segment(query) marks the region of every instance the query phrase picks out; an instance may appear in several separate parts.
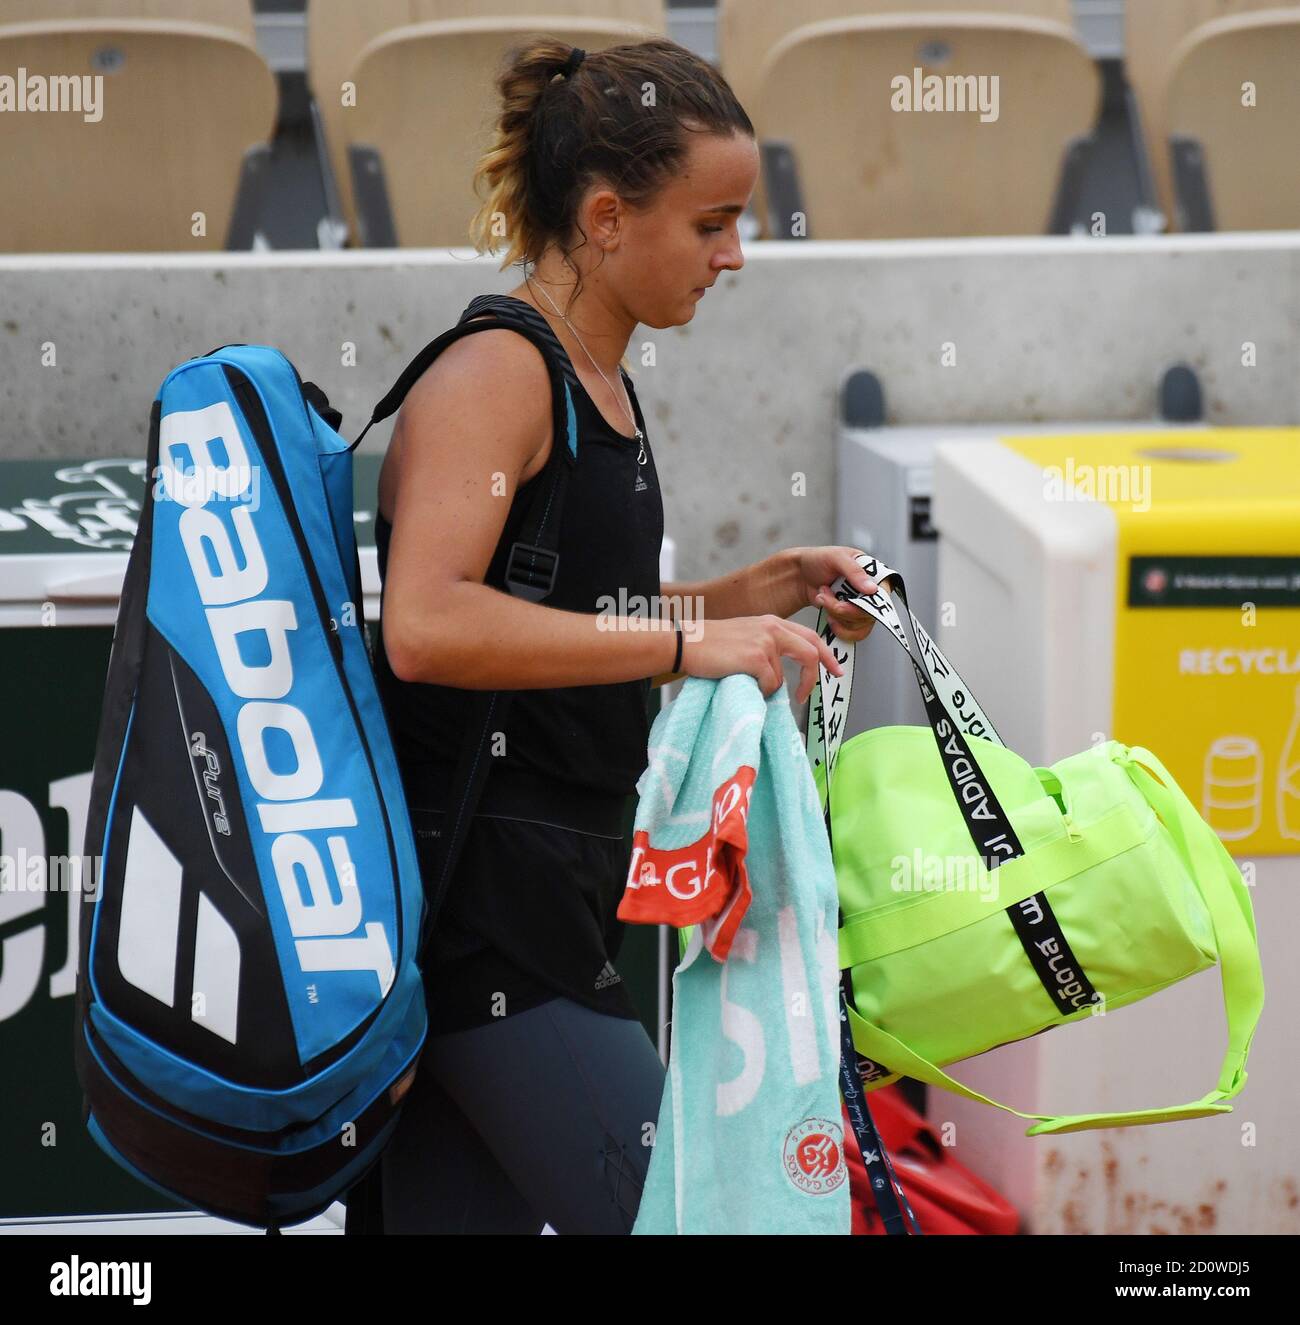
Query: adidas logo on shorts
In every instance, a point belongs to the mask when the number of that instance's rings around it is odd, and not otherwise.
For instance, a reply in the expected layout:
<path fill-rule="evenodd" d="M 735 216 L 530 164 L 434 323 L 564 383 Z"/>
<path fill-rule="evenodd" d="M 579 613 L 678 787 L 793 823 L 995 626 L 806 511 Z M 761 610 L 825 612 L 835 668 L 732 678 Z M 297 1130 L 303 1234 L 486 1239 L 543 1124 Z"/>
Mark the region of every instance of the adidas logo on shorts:
<path fill-rule="evenodd" d="M 595 981 L 595 988 L 599 990 L 621 981 L 621 977 L 607 959 L 602 970 Z"/>

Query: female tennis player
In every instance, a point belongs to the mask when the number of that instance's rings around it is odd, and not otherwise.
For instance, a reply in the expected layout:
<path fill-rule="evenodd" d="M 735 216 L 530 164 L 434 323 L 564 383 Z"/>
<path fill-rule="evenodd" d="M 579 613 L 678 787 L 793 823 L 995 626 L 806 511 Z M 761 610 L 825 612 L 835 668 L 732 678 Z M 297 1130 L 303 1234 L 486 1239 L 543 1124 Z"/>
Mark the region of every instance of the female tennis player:
<path fill-rule="evenodd" d="M 624 825 L 647 755 L 649 687 L 679 675 L 718 678 L 744 672 L 769 696 L 781 686 L 786 657 L 799 668 L 798 702 L 810 694 L 820 661 L 841 670 L 817 632 L 786 619 L 808 605 L 826 606 L 841 639 L 865 638 L 872 619 L 829 596 L 839 575 L 866 593 L 874 590 L 848 547 L 791 547 L 731 574 L 703 582 L 660 584 L 663 508 L 650 437 L 623 357 L 634 328 L 686 325 L 721 274 L 744 266 L 736 224 L 755 186 L 759 160 L 752 124 L 725 81 L 708 63 L 667 39 L 592 52 L 545 39 L 512 53 L 497 83 L 501 106 L 494 140 L 474 176 L 488 191 L 471 231 L 479 252 L 506 250 L 524 278 L 508 295 L 473 299 L 461 317 L 498 316 L 506 325 L 458 339 L 423 374 L 400 409 L 380 479 L 377 539 L 385 597 L 377 672 L 407 791 L 426 886 L 432 879 L 472 690 L 515 691 L 480 805 L 443 901 L 423 971 L 431 1028 L 399 1125 L 374 1176 L 351 1193 L 349 1231 L 439 1232 L 622 1233 L 632 1229 L 652 1148 L 665 1070 L 615 967 L 623 926 L 615 918 L 629 864 Z M 578 454 L 564 503 L 556 587 L 544 604 L 505 591 L 504 566 L 553 445 L 551 382 L 539 347 L 511 326 L 541 333 L 573 396 Z M 642 600 L 661 606 L 654 618 L 597 614 L 597 602 Z M 719 482 L 736 469 L 725 440 L 716 444 Z M 670 604 L 688 628 L 674 629 Z"/>

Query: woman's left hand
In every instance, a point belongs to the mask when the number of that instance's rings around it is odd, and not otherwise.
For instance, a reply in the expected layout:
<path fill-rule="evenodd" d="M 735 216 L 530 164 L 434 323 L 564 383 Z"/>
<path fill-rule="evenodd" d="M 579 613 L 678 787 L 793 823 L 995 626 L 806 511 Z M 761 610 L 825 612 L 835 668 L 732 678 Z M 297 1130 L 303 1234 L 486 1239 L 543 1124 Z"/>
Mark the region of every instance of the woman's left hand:
<path fill-rule="evenodd" d="M 868 636 L 875 623 L 875 619 L 855 606 L 836 599 L 831 591 L 832 583 L 843 575 L 849 586 L 865 594 L 875 593 L 880 586 L 866 575 L 855 558 L 864 555 L 860 549 L 846 546 L 821 546 L 791 549 L 803 602 L 826 610 L 834 635 L 848 643 L 859 643 Z"/>

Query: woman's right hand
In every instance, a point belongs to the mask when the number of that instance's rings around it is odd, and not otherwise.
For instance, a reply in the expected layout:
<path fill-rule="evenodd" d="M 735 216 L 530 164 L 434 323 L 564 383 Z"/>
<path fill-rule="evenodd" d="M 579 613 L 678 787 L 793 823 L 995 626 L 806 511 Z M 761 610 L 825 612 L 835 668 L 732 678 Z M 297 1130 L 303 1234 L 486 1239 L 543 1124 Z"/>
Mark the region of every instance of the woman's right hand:
<path fill-rule="evenodd" d="M 824 640 L 812 629 L 770 614 L 762 616 L 696 620 L 690 630 L 683 624 L 683 644 L 680 670 L 683 675 L 715 679 L 738 673 L 753 676 L 767 699 L 778 690 L 784 679 L 781 657 L 792 657 L 801 669 L 795 702 L 804 704 L 818 680 L 818 663 L 824 663 L 831 675 L 843 675 L 843 669 Z"/>

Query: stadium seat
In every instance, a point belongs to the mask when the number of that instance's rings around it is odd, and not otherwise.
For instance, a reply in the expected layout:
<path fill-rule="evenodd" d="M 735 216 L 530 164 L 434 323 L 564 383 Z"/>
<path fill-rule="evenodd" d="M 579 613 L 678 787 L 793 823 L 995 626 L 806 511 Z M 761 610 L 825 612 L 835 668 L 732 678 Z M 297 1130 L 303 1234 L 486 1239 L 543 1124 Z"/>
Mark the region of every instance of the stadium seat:
<path fill-rule="evenodd" d="M 815 0 L 797 7 L 760 0 L 720 0 L 719 33 L 720 67 L 754 120 L 764 155 L 763 197 L 754 197 L 765 237 L 834 239 L 1031 234 L 1058 228 L 1055 205 L 1063 176 L 1075 163 L 1095 124 L 1102 85 L 1096 66 L 1074 33 L 1068 0 L 935 1 L 932 10 L 875 0 Z M 925 76 L 999 76 L 998 118 L 982 119 L 978 112 L 912 113 L 891 109 L 892 80 L 901 75 L 911 84 L 913 69 Z M 806 218 L 806 230 L 790 223 L 795 215 Z"/>
<path fill-rule="evenodd" d="M 534 34 L 545 33 L 591 50 L 667 33 L 663 0 L 490 0 L 374 0 L 363 5 L 347 0 L 308 0 L 308 75 L 340 213 L 353 242 L 366 246 L 457 246 L 469 244 L 468 223 L 478 205 L 471 186 L 473 167 L 489 143 L 496 97 L 495 76 L 504 52 Z M 345 104 L 345 84 L 355 86 L 354 104 Z"/>
<path fill-rule="evenodd" d="M 1284 182 L 1281 167 L 1294 152 L 1295 71 L 1299 65 L 1294 26 L 1286 22 L 1300 7 L 1275 0 L 1162 0 L 1158 3 L 1128 3 L 1125 7 L 1125 66 L 1136 98 L 1159 204 L 1171 229 L 1293 228 L 1300 224 L 1294 169 Z M 1202 139 L 1208 159 L 1210 194 L 1215 192 L 1213 172 L 1219 172 L 1220 196 L 1210 219 L 1198 186 L 1196 139 Z M 1188 214 L 1180 220 L 1169 137 L 1180 135 L 1179 155 L 1191 194 L 1183 205 Z M 1252 81 L 1263 91 L 1266 78 L 1272 87 L 1252 110 L 1241 105 L 1241 82 Z M 1212 63 L 1235 71 L 1240 60 L 1256 61 L 1238 77 L 1205 77 Z M 1218 25 L 1218 21 L 1259 14 L 1261 23 L 1239 30 Z M 1235 183 L 1257 170 L 1268 171 L 1245 186 Z M 1176 86 L 1170 84 L 1177 58 L 1180 68 Z M 1242 133 L 1242 113 L 1250 116 L 1248 133 Z M 1174 119 L 1171 97 L 1177 97 L 1178 111 Z M 1266 190 L 1257 184 L 1262 177 L 1269 181 Z M 1198 32 L 1203 40 L 1189 41 Z"/>
<path fill-rule="evenodd" d="M 251 245 L 259 184 L 264 175 L 279 105 L 275 77 L 256 49 L 250 0 L 7 0 L 0 11 L 0 74 L 61 81 L 70 88 L 72 78 L 102 76 L 102 100 L 93 115 L 73 109 L 0 114 L 0 159 L 4 160 L 5 187 L 0 192 L 0 252 L 211 250 Z"/>

